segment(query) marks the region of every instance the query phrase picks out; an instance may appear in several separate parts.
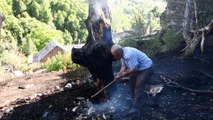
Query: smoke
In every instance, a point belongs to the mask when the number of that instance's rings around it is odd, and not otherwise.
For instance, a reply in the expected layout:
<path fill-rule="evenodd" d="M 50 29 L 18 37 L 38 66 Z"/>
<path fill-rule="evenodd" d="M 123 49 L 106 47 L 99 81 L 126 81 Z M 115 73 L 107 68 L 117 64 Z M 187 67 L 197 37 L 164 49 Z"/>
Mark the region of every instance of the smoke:
<path fill-rule="evenodd" d="M 94 10 L 93 13 L 94 11 L 92 18 L 90 19 L 94 22 L 99 20 L 100 18 L 100 11 L 104 9 L 106 10 L 110 10 L 106 12 L 112 11 L 111 10 L 111 5 L 109 1 L 107 0 L 88 0 L 89 4 L 93 9 Z"/>
<path fill-rule="evenodd" d="M 132 101 L 131 103 L 131 98 L 126 84 L 124 83 L 118 83 L 117 86 L 119 89 L 118 88 L 116 92 L 115 90 L 112 96 L 111 94 L 111 99 L 107 100 L 106 102 L 94 104 L 88 101 L 87 104 L 89 107 L 87 111 L 87 115 L 89 115 L 101 113 L 112 113 L 123 112 L 127 110 L 131 107 Z"/>

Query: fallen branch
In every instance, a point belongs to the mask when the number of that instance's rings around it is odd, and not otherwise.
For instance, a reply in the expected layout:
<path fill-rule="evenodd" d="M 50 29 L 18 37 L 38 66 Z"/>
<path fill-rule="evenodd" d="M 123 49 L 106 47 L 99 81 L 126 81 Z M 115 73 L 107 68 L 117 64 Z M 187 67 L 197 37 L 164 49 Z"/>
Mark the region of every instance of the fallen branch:
<path fill-rule="evenodd" d="M 202 37 L 200 45 L 201 47 L 201 51 L 203 54 L 204 50 L 204 42 L 205 38 L 204 34 L 206 33 L 202 32 Z"/>
<path fill-rule="evenodd" d="M 201 69 L 199 71 L 205 75 L 213 79 L 213 75 L 212 75 L 208 73 L 207 73 Z"/>
<path fill-rule="evenodd" d="M 210 23 L 206 26 L 198 30 L 199 32 L 208 31 L 212 29 L 213 27 L 213 18 Z"/>
<path fill-rule="evenodd" d="M 198 29 L 198 31 L 194 30 L 191 30 L 192 33 L 196 33 L 197 32 L 201 33 L 206 31 L 210 31 L 213 27 L 213 18 L 208 25 L 202 28 Z"/>
<path fill-rule="evenodd" d="M 202 93 L 209 93 L 213 94 L 213 90 L 212 92 L 213 87 L 212 85 L 209 89 L 203 90 L 192 89 L 184 86 L 180 85 L 167 76 L 165 75 L 160 75 L 160 78 L 165 82 L 166 86 L 176 88 L 180 88 L 191 92 Z"/>

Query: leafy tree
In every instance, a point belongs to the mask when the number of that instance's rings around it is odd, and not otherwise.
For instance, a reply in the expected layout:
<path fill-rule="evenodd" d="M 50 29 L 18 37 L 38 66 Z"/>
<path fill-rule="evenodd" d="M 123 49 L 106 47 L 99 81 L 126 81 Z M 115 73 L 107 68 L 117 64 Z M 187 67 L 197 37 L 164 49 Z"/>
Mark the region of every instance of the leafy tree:
<path fill-rule="evenodd" d="M 46 23 L 50 22 L 52 20 L 52 16 L 51 9 L 48 8 L 50 8 L 50 4 L 49 1 L 37 0 L 33 0 L 28 4 L 28 8 L 27 8 L 29 13 L 31 17 L 34 17 L 39 20 Z"/>
<path fill-rule="evenodd" d="M 63 44 L 64 42 L 63 36 L 63 32 L 60 31 L 55 29 L 52 27 L 42 22 L 40 22 L 35 19 L 32 19 L 32 18 L 28 20 L 28 27 L 31 28 L 29 32 L 26 36 L 26 39 L 30 40 L 31 38 L 34 43 L 38 51 L 42 49 L 46 44 L 47 43 L 53 39 L 54 39 Z"/>
<path fill-rule="evenodd" d="M 33 17 L 37 18 L 39 15 L 39 11 L 40 13 L 39 9 L 41 9 L 38 7 L 40 7 L 38 3 L 34 0 L 32 0 L 31 3 L 28 4 L 27 10 L 30 16 Z"/>
<path fill-rule="evenodd" d="M 64 26 L 64 24 L 66 16 L 66 12 L 60 10 L 54 15 L 56 16 L 54 20 L 52 21 L 54 22 L 56 27 L 60 30 L 65 31 Z"/>
<path fill-rule="evenodd" d="M 136 7 L 131 10 L 133 10 L 135 21 L 134 19 L 133 28 L 135 28 L 140 33 L 145 34 L 149 34 L 154 30 L 159 30 L 160 28 L 160 18 L 159 20 L 160 15 L 163 11 L 161 4 L 160 5 L 156 4 L 156 2 L 157 1 L 149 0 L 146 0 L 142 1 L 136 1 L 136 3 L 137 5 L 131 5 Z M 161 3 L 162 2 L 157 2 L 157 3 Z M 131 4 L 135 4 L 135 3 L 131 3 Z"/>
<path fill-rule="evenodd" d="M 70 44 L 74 41 L 73 40 L 70 34 L 66 29 L 64 33 L 63 31 L 63 34 L 64 44 Z"/>
<path fill-rule="evenodd" d="M 131 18 L 131 13 L 129 7 L 128 2 L 124 2 L 121 0 L 115 0 L 117 1 L 112 1 L 113 6 L 114 5 L 111 11 L 112 11 L 112 30 L 115 32 L 119 32 L 121 31 L 130 29 L 131 27 L 132 22 L 131 19 L 128 18 Z"/>
<path fill-rule="evenodd" d="M 12 4 L 13 13 L 16 17 L 26 10 L 27 8 L 25 4 L 22 0 L 11 0 L 13 1 Z M 18 9 L 17 10 L 17 8 L 18 8 Z"/>
<path fill-rule="evenodd" d="M 13 10 L 12 9 L 10 0 L 1 0 L 0 5 L 0 12 L 2 12 L 6 15 L 12 14 Z"/>
<path fill-rule="evenodd" d="M 28 55 L 36 53 L 37 51 L 36 47 L 34 43 L 31 39 L 28 39 L 24 40 L 20 48 L 21 48 L 21 51 L 26 55 Z"/>
<path fill-rule="evenodd" d="M 13 37 L 17 40 L 18 44 L 21 44 L 22 42 L 22 35 L 24 31 L 24 30 L 21 26 L 19 22 L 19 21 L 20 20 L 15 17 L 11 15 L 9 15 L 5 20 L 5 28 L 10 31 Z"/>
<path fill-rule="evenodd" d="M 78 39 L 85 39 L 87 35 L 87 32 L 85 32 L 85 25 L 83 24 L 85 19 L 86 19 L 87 5 L 81 0 L 74 0 L 70 1 L 63 0 L 59 1 L 51 1 L 50 5 L 54 18 L 53 22 L 58 29 L 64 31 L 66 30 L 70 32 L 70 34 L 72 37 L 73 42 L 76 43 Z"/>

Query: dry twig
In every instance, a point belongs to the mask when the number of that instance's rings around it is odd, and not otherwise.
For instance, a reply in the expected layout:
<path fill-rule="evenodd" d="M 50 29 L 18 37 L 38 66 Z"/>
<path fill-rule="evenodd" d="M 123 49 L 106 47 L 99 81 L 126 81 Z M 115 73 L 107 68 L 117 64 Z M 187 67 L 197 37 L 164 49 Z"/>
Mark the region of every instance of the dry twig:
<path fill-rule="evenodd" d="M 213 79 L 213 75 L 210 74 L 206 72 L 201 69 L 199 71 L 205 75 Z"/>
<path fill-rule="evenodd" d="M 162 74 L 161 76 L 160 74 L 160 78 L 165 82 L 166 86 L 175 88 L 179 88 L 190 91 L 190 92 L 203 93 L 209 93 L 213 94 L 213 90 L 212 92 L 213 87 L 212 85 L 209 89 L 203 90 L 192 89 L 181 85 L 176 82 L 167 76 Z"/>

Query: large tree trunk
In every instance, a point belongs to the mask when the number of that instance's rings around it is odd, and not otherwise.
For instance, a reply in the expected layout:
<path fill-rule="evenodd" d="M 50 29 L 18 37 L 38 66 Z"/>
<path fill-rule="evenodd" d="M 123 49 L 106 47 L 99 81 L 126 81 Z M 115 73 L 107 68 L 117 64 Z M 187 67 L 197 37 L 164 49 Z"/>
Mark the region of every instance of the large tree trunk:
<path fill-rule="evenodd" d="M 0 40 L 1 38 L 1 30 L 3 22 L 5 18 L 3 14 L 0 13 Z"/>
<path fill-rule="evenodd" d="M 113 80 L 114 76 L 113 77 L 112 66 L 112 61 L 113 57 L 111 54 L 110 50 L 112 45 L 113 45 L 111 32 L 111 25 L 110 27 L 111 21 L 111 14 L 110 9 L 108 3 L 104 0 L 89 0 L 89 14 L 85 22 L 88 32 L 89 33 L 87 39 L 86 43 L 83 47 L 79 49 L 75 48 L 72 49 L 72 61 L 85 67 L 87 67 L 91 74 L 94 80 L 96 81 L 98 89 L 100 89 L 107 84 Z"/>
<path fill-rule="evenodd" d="M 187 0 L 186 5 L 186 7 L 184 15 L 183 30 L 183 36 L 185 40 L 187 47 L 186 45 L 185 55 L 188 56 L 192 55 L 198 43 L 199 39 L 196 37 L 193 38 L 193 34 L 191 32 L 193 28 L 194 23 L 193 25 L 194 20 L 193 22 L 194 14 L 194 7 L 193 0 Z"/>

